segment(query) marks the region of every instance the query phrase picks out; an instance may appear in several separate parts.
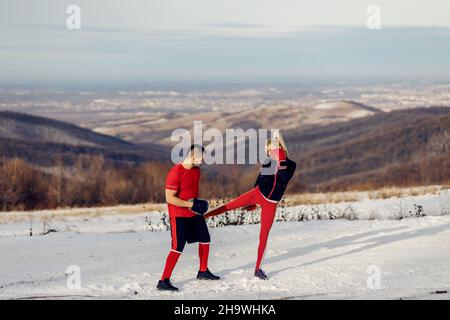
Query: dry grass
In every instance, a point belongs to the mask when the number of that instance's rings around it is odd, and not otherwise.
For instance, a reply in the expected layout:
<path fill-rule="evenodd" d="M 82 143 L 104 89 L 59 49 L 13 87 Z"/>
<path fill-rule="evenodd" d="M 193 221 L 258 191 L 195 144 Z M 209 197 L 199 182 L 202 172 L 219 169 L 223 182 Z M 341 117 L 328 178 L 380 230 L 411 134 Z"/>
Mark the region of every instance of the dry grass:
<path fill-rule="evenodd" d="M 73 218 L 76 219 L 87 219 L 102 216 L 111 216 L 119 214 L 122 215 L 134 215 L 167 209 L 165 204 L 156 204 L 148 203 L 150 204 L 129 205 L 125 205 L 110 207 L 79 208 L 67 209 L 44 210 L 40 211 L 22 211 L 0 212 L 0 223 L 8 223 L 34 220 L 38 221 L 65 220 Z"/>
<path fill-rule="evenodd" d="M 294 194 L 285 196 L 285 201 L 288 206 L 303 205 L 313 205 L 327 203 L 335 203 L 344 202 L 357 201 L 362 198 L 360 192 L 331 192 L 327 193 L 314 193 Z"/>
<path fill-rule="evenodd" d="M 383 199 L 395 197 L 417 196 L 425 194 L 434 194 L 442 190 L 448 189 L 448 186 L 425 186 L 421 187 L 400 188 L 396 187 L 385 188 L 369 192 L 369 199 Z"/>
<path fill-rule="evenodd" d="M 313 205 L 329 203 L 334 203 L 358 201 L 366 199 L 384 199 L 398 197 L 417 196 L 427 194 L 434 194 L 442 190 L 450 189 L 450 185 L 446 184 L 447 185 L 439 185 L 403 188 L 397 187 L 382 188 L 382 189 L 370 191 L 354 191 L 340 192 L 318 193 L 310 193 L 287 195 L 285 199 L 287 206 L 304 205 Z"/>
<path fill-rule="evenodd" d="M 147 203 L 149 204 L 129 205 L 125 205 L 108 207 L 81 208 L 48 210 L 36 211 L 24 211 L 0 212 L 0 223 L 28 221 L 32 220 L 37 221 L 66 220 L 69 219 L 86 219 L 103 216 L 111 216 L 119 214 L 124 215 L 135 215 L 157 211 L 166 209 L 166 204 L 159 204 Z M 442 190 L 450 189 L 450 184 L 442 185 L 403 188 L 393 187 L 370 191 L 358 191 L 319 193 L 290 194 L 285 197 L 285 202 L 287 206 L 303 205 L 314 205 L 330 203 L 334 203 L 358 201 L 365 199 L 383 199 L 397 197 L 417 196 L 427 194 L 434 194 Z M 210 200 L 213 202 L 218 200 Z M 219 200 L 220 204 L 223 201 Z"/>

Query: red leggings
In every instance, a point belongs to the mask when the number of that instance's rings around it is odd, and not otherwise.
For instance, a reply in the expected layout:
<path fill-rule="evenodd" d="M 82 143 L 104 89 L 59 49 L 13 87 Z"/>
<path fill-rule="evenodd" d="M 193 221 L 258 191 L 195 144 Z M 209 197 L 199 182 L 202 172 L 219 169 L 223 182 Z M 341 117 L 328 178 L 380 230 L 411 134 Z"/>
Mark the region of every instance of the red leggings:
<path fill-rule="evenodd" d="M 223 213 L 232 210 L 257 204 L 261 206 L 261 224 L 257 259 L 256 266 L 256 270 L 260 269 L 270 231 L 274 220 L 277 206 L 277 202 L 272 202 L 263 197 L 257 186 L 249 191 L 243 194 L 230 202 L 211 211 L 209 214 L 214 215 Z"/>

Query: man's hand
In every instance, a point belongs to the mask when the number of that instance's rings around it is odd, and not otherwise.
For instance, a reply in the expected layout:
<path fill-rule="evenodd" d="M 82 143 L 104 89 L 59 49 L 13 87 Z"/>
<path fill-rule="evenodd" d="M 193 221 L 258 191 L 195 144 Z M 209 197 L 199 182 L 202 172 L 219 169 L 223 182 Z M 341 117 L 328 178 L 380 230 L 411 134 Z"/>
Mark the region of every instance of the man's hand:
<path fill-rule="evenodd" d="M 193 199 L 193 204 L 191 208 L 192 211 L 198 215 L 202 215 L 202 216 L 207 212 L 209 208 L 209 204 L 207 200 L 202 199 L 198 198 L 194 198 L 196 199 Z"/>

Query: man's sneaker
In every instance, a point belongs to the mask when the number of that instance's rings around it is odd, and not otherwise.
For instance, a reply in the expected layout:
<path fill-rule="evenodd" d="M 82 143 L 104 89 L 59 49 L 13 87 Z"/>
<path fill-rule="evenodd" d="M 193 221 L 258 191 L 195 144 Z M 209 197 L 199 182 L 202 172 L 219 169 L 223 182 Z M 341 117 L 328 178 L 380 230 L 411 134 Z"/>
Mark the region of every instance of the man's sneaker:
<path fill-rule="evenodd" d="M 267 280 L 268 278 L 267 276 L 262 269 L 257 269 L 259 270 L 255 270 L 255 272 L 254 276 L 258 278 L 263 280 Z"/>
<path fill-rule="evenodd" d="M 199 271 L 197 277 L 197 279 L 204 280 L 219 280 L 220 278 L 220 277 L 213 274 L 208 269 L 205 271 Z"/>
<path fill-rule="evenodd" d="M 160 280 L 158 283 L 157 288 L 158 290 L 171 291 L 178 291 L 178 288 L 175 287 L 171 284 L 170 279 L 166 278 L 168 279 Z"/>

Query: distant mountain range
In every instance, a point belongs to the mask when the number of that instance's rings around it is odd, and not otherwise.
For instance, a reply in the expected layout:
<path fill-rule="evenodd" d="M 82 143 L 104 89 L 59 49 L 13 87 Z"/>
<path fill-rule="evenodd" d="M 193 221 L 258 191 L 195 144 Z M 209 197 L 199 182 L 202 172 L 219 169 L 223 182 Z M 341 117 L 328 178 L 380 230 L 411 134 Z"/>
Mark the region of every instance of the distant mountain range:
<path fill-rule="evenodd" d="M 288 142 L 291 154 L 299 163 L 298 178 L 294 184 L 294 189 L 313 189 L 322 190 L 339 189 L 353 187 L 369 187 L 373 186 L 439 183 L 450 180 L 450 107 L 433 107 L 412 109 L 378 113 L 350 121 L 312 128 L 285 131 L 285 138 Z"/>
<path fill-rule="evenodd" d="M 124 141 L 118 138 L 102 134 L 65 122 L 37 116 L 7 111 L 2 111 L 0 115 L 0 156 L 8 158 L 18 157 L 36 165 L 52 165 L 58 157 L 68 164 L 72 163 L 78 155 L 103 155 L 107 161 L 118 163 L 123 162 L 141 162 L 168 159 L 168 147 L 153 144 L 139 145 Z"/>
<path fill-rule="evenodd" d="M 228 110 L 224 107 L 219 110 L 215 110 L 196 112 L 189 110 L 185 112 L 170 112 L 151 115 L 126 117 L 125 119 L 103 122 L 90 127 L 96 131 L 115 136 L 120 136 L 126 140 L 138 143 L 147 142 L 169 145 L 171 144 L 170 137 L 172 131 L 179 128 L 184 128 L 192 131 L 194 121 L 203 121 L 205 126 L 217 128 L 223 131 L 228 128 L 256 129 L 263 128 L 271 129 L 276 128 L 286 130 L 313 127 L 346 121 L 383 112 L 375 108 L 355 101 L 333 101 L 311 106 L 295 105 L 282 101 L 276 101 L 269 104 L 262 104 L 257 107 L 248 107 L 240 111 Z"/>
<path fill-rule="evenodd" d="M 298 162 L 298 170 L 289 190 L 294 192 L 305 191 L 339 190 L 353 188 L 371 188 L 390 185 L 401 185 L 443 183 L 450 180 L 450 107 L 419 108 L 386 112 L 353 102 L 340 101 L 325 103 L 314 107 L 315 115 L 309 115 L 308 121 L 301 118 L 307 114 L 293 109 L 271 110 L 259 117 L 256 110 L 249 110 L 241 114 L 231 114 L 224 117 L 229 121 L 229 127 L 242 127 L 247 124 L 270 128 L 270 122 L 281 128 L 288 145 L 291 157 Z M 17 157 L 37 166 L 52 166 L 60 158 L 68 167 L 81 155 L 102 155 L 107 162 L 116 165 L 123 163 L 138 164 L 148 162 L 165 162 L 169 165 L 170 145 L 153 143 L 139 144 L 89 130 L 65 122 L 13 112 L 0 112 L 0 159 Z M 152 129 L 159 138 L 169 135 L 172 126 L 187 124 L 193 116 L 175 117 L 169 127 L 166 120 L 164 126 Z M 210 186 L 214 188 L 214 179 L 221 171 L 223 179 L 218 184 L 229 184 L 227 171 L 229 166 L 213 166 L 206 169 L 205 179 L 212 179 Z M 242 181 L 253 181 L 254 171 L 242 166 L 236 166 L 241 172 Z M 207 125 L 225 125 L 222 118 L 209 114 L 203 120 L 216 119 Z M 283 127 L 283 119 L 289 122 Z M 300 121 L 294 127 L 294 119 Z M 339 119 L 332 119 L 333 115 Z"/>

